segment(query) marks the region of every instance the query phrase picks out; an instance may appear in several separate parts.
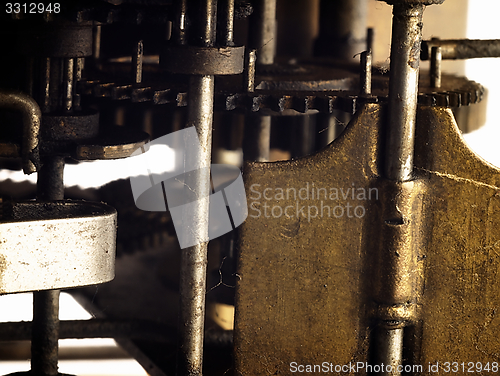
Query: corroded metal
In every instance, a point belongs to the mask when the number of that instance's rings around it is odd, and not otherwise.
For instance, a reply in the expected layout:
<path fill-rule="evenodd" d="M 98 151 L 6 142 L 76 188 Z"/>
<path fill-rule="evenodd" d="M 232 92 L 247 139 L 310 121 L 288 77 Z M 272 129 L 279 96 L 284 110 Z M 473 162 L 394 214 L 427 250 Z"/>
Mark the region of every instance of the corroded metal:
<path fill-rule="evenodd" d="M 429 60 L 432 55 L 432 47 L 441 47 L 442 51 L 442 59 L 466 59 L 477 58 L 500 57 L 500 40 L 497 39 L 493 40 L 474 40 L 466 39 L 444 40 L 437 38 L 430 39 L 432 40 L 422 42 L 421 60 Z"/>
<path fill-rule="evenodd" d="M 23 162 L 23 170 L 26 174 L 30 174 L 36 171 L 40 167 L 39 150 L 39 138 L 41 119 L 41 111 L 37 103 L 31 97 L 21 93 L 1 91 L 0 94 L 0 108 L 18 111 L 22 114 L 23 128 L 23 140 L 21 150 Z"/>
<path fill-rule="evenodd" d="M 418 110 L 413 180 L 403 183 L 392 183 L 383 179 L 381 162 L 384 116 L 384 107 L 377 104 L 366 104 L 357 114 L 340 137 L 318 154 L 296 160 L 271 163 L 247 163 L 245 171 L 249 216 L 241 231 L 235 330 L 236 374 L 270 375 L 290 372 L 291 363 L 306 364 L 369 362 L 378 350 L 371 332 L 382 322 L 396 326 L 387 332 L 400 342 L 398 328 L 403 328 L 404 336 L 421 338 L 411 343 L 414 364 L 423 366 L 422 374 L 432 374 L 427 365 L 450 361 L 497 362 L 498 327 L 494 309 L 500 302 L 497 292 L 500 288 L 496 274 L 500 264 L 497 250 L 500 239 L 500 171 L 486 164 L 465 145 L 450 109 L 423 106 Z M 399 354 L 399 348 L 393 347 L 383 354 Z M 376 279 L 395 282 L 386 285 Z M 357 374 L 366 374 L 366 370 L 360 369 Z"/>

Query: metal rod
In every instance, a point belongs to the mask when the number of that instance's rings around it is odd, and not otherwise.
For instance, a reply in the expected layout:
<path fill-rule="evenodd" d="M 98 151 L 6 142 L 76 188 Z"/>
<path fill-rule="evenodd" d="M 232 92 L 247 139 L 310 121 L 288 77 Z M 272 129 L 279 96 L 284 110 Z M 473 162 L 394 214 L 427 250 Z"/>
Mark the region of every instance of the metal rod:
<path fill-rule="evenodd" d="M 205 309 L 207 253 L 208 241 L 182 250 L 181 260 L 181 277 L 180 282 L 181 312 L 180 316 L 181 322 L 181 357 L 178 370 L 180 375 L 202 375 L 202 370 Z M 186 164 L 200 166 L 210 166 L 211 158 L 214 82 L 214 76 L 192 76 L 190 80 L 188 106 L 188 126 L 195 126 L 201 146 L 200 155 L 190 155 L 186 158 L 198 158 L 194 161 Z M 211 190 L 210 183 L 209 168 L 199 169 L 197 174 L 190 180 L 184 183 L 199 197 L 195 210 L 185 214 L 184 218 L 189 222 L 184 229 L 189 232 L 195 232 L 195 239 L 208 239 L 208 214 L 209 210 L 207 198 Z"/>
<path fill-rule="evenodd" d="M 320 6 L 319 35 L 315 45 L 315 56 L 329 56 L 338 58 L 349 61 L 353 61 L 353 57 L 366 49 L 368 2 L 367 0 L 321 0 Z"/>
<path fill-rule="evenodd" d="M 165 343 L 171 343 L 175 335 L 170 328 L 156 322 L 140 320 L 120 320 L 98 319 L 93 319 L 89 320 L 70 320 L 60 321 L 59 326 L 59 339 L 78 338 L 129 338 L 140 339 Z M 32 322 L 9 322 L 5 323 L 0 323 L 0 341 L 15 341 L 27 340 L 31 339 L 33 326 Z"/>
<path fill-rule="evenodd" d="M 246 54 L 246 62 L 245 83 L 245 87 L 248 93 L 249 92 L 254 92 L 255 90 L 255 85 L 256 63 L 256 50 L 249 50 L 245 52 Z"/>
<path fill-rule="evenodd" d="M 431 55 L 432 47 L 442 47 L 442 59 L 447 60 L 479 58 L 500 57 L 500 39 L 490 40 L 471 40 L 467 39 L 451 40 L 441 40 L 437 38 L 433 38 L 432 40 L 422 42 L 421 60 L 427 60 L 431 59 Z"/>
<path fill-rule="evenodd" d="M 224 46 L 234 46 L 234 17 L 235 13 L 234 0 L 219 0 L 219 6 L 220 12 L 218 16 L 219 21 L 218 34 L 218 39 L 220 44 Z"/>
<path fill-rule="evenodd" d="M 371 95 L 372 77 L 372 54 L 370 50 L 361 53 L 360 63 L 361 67 L 360 87 L 361 95 Z"/>
<path fill-rule="evenodd" d="M 415 5 L 411 6 L 398 4 L 393 7 L 393 23 L 392 36 L 389 93 L 389 108 L 387 153 L 385 164 L 385 174 L 387 178 L 397 181 L 406 181 L 411 179 L 413 168 L 415 125 L 416 119 L 420 50 L 422 34 L 422 25 L 423 5 Z"/>
<path fill-rule="evenodd" d="M 36 375 L 47 376 L 58 376 L 58 355 L 59 323 L 59 290 L 51 290 L 47 291 L 33 292 L 33 321 L 32 332 L 31 355 L 31 372 Z"/>
<path fill-rule="evenodd" d="M 49 57 L 43 58 L 42 56 L 42 77 L 41 96 L 42 100 L 41 101 L 41 108 L 43 113 L 47 113 L 50 112 L 50 70 L 51 62 Z"/>
<path fill-rule="evenodd" d="M 141 40 L 136 43 L 132 57 L 132 73 L 133 77 L 132 78 L 135 83 L 141 83 L 142 81 L 143 67 L 143 41 Z"/>
<path fill-rule="evenodd" d="M 259 0 L 254 3 L 254 12 L 251 17 L 249 48 L 257 50 L 257 64 L 273 64 L 274 60 L 276 45 L 276 0 Z"/>
<path fill-rule="evenodd" d="M 175 19 L 173 23 L 173 38 L 176 43 L 180 45 L 183 45 L 187 43 L 187 0 L 178 0 L 177 2 L 178 6 L 177 7 Z"/>
<path fill-rule="evenodd" d="M 59 290 L 33 292 L 33 318 L 31 352 L 32 350 L 31 365 L 32 373 L 37 375 L 48 376 L 54 376 L 58 375 L 58 350 L 59 328 Z M 64 188 L 63 181 L 64 161 L 64 157 L 50 157 L 43 161 L 43 165 L 38 174 L 37 189 L 37 199 L 42 200 L 60 200 L 64 198 Z"/>
<path fill-rule="evenodd" d="M 100 59 L 101 41 L 102 26 L 101 25 L 97 25 L 94 29 L 93 38 L 93 57 L 96 62 Z"/>
<path fill-rule="evenodd" d="M 392 376 L 401 374 L 398 369 L 402 365 L 403 351 L 403 336 L 404 328 L 399 328 L 391 329 L 380 327 L 377 328 L 376 343 L 377 354 L 376 365 L 384 365 L 383 372 L 376 373 L 385 376 Z"/>
<path fill-rule="evenodd" d="M 64 61 L 63 83 L 64 89 L 64 110 L 68 112 L 72 110 L 73 104 L 73 90 L 74 68 L 74 62 L 73 58 L 65 58 Z"/>
<path fill-rule="evenodd" d="M 374 30 L 373 28 L 369 28 L 367 29 L 366 40 L 366 49 L 367 51 L 371 51 L 373 55 L 374 37 Z"/>
<path fill-rule="evenodd" d="M 76 67 L 74 74 L 74 78 L 75 86 L 82 78 L 82 73 L 84 68 L 85 58 L 81 57 L 83 58 L 76 58 L 74 59 L 74 63 Z M 73 106 L 75 110 L 81 110 L 81 95 L 75 92 L 73 99 Z"/>
<path fill-rule="evenodd" d="M 187 222 L 184 230 L 190 233 L 194 232 L 196 239 L 207 239 L 207 241 L 184 249 L 181 256 L 180 301 L 180 350 L 177 369 L 178 375 L 198 376 L 202 374 L 206 284 L 206 278 L 208 239 L 208 226 L 209 208 L 207 198 L 211 190 L 209 170 L 211 158 L 214 88 L 214 76 L 207 75 L 203 76 L 191 76 L 189 82 L 188 112 L 187 127 L 195 126 L 201 146 L 199 153 L 189 154 L 185 158 L 189 160 L 189 165 L 193 165 L 207 168 L 200 168 L 191 180 L 186 184 L 199 198 L 196 208 L 185 215 Z M 202 46 L 211 47 L 215 41 L 217 0 L 202 0 L 201 5 L 198 9 L 198 25 L 204 25 L 203 29 L 195 30 L 199 35 L 192 35 L 192 39 Z"/>
<path fill-rule="evenodd" d="M 250 114 L 245 117 L 244 139 L 243 150 L 244 159 L 248 161 L 253 161 L 264 162 L 269 161 L 270 151 L 271 116 L 262 116 L 258 114 Z"/>
<path fill-rule="evenodd" d="M 63 170 L 64 172 L 64 157 L 55 156 L 53 157 L 49 157 L 42 160 L 42 168 L 38 171 L 37 190 L 37 199 L 42 200 L 62 200 L 64 197 Z"/>
<path fill-rule="evenodd" d="M 434 88 L 441 88 L 441 76 L 442 54 L 442 48 L 439 46 L 433 46 L 431 53 L 430 76 L 430 86 Z"/>

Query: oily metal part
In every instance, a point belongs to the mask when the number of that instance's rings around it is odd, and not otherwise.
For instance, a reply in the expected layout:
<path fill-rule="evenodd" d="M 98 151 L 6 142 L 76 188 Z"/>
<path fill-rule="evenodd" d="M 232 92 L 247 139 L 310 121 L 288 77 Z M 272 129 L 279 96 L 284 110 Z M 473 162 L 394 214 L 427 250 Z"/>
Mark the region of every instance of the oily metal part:
<path fill-rule="evenodd" d="M 4 203 L 2 209 L 2 217 L 0 225 L 2 235 L 1 254 L 0 293 L 14 293 L 28 291 L 66 288 L 96 284 L 110 281 L 114 276 L 114 270 L 116 222 L 116 211 L 107 205 L 95 203 L 72 201 L 56 201 L 54 202 L 24 202 Z"/>
<path fill-rule="evenodd" d="M 236 370 L 238 375 L 288 373 L 291 361 L 300 364 L 320 364 L 326 359 L 335 364 L 369 361 L 373 338 L 370 334 L 379 319 L 394 321 L 395 327 L 388 331 L 391 335 L 400 335 L 398 323 L 404 323 L 404 331 L 419 327 L 423 340 L 408 351 L 421 355 L 416 364 L 463 360 L 486 363 L 498 360 L 498 335 L 500 327 L 493 308 L 499 305 L 497 271 L 500 266 L 497 248 L 500 243 L 500 171 L 486 164 L 464 144 L 450 109 L 421 106 L 418 111 L 413 179 L 406 183 L 391 183 L 381 178 L 380 163 L 383 117 L 383 105 L 367 103 L 358 113 L 341 136 L 320 153 L 303 159 L 272 163 L 247 163 L 245 170 L 249 215 L 241 230 L 238 288 L 236 298 L 235 346 Z M 408 255 L 381 255 L 380 232 Z M 407 245 L 399 234 L 404 233 L 419 241 Z M 374 284 L 375 278 L 388 278 L 396 284 Z M 395 201 L 401 206 L 399 213 L 389 211 Z M 374 262 L 389 264 L 375 272 Z M 392 278 L 401 271 L 407 271 L 399 278 Z M 288 191 L 294 187 L 298 198 Z M 411 189 L 397 185 L 412 184 Z"/>

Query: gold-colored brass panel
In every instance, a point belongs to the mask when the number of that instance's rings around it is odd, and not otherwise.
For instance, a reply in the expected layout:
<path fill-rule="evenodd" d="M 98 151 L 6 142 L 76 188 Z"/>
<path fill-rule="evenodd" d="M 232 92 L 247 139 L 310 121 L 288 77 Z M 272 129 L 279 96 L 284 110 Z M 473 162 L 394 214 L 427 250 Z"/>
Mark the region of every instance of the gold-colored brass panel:
<path fill-rule="evenodd" d="M 317 365 L 326 362 L 336 365 L 369 361 L 370 331 L 377 319 L 397 319 L 406 321 L 408 335 L 418 339 L 404 342 L 411 345 L 409 361 L 423 366 L 423 374 L 430 373 L 427 365 L 446 362 L 500 362 L 500 320 L 496 314 L 500 303 L 500 280 L 497 276 L 500 266 L 500 171 L 481 160 L 463 143 L 451 111 L 445 109 L 424 107 L 418 110 L 415 163 L 416 178 L 410 189 L 383 180 L 380 176 L 383 107 L 371 103 L 359 111 L 346 130 L 334 143 L 315 155 L 293 161 L 248 164 L 244 171 L 250 215 L 241 230 L 235 329 L 235 349 L 236 370 L 238 375 L 273 375 L 290 374 L 290 363 Z M 390 208 L 392 204 L 400 208 L 402 224 L 410 227 L 400 230 L 390 230 L 397 222 Z M 327 215 L 325 207 L 343 206 L 344 210 L 351 204 L 351 217 L 344 212 L 343 216 Z M 326 188 L 329 195 L 336 190 L 340 197 L 318 198 L 319 189 Z M 364 208 L 366 214 L 357 219 L 352 210 L 359 205 Z M 401 263 L 397 258 L 398 246 L 405 252 Z M 324 211 L 313 218 L 315 207 Z M 290 188 L 295 188 L 298 198 L 294 197 Z M 410 236 L 411 242 L 398 238 Z"/>
<path fill-rule="evenodd" d="M 449 111 L 442 109 L 424 109 L 419 116 L 419 124 L 425 124 L 417 135 L 416 158 L 415 162 L 420 171 L 427 174 L 429 193 L 425 209 L 426 225 L 430 230 L 425 262 L 425 287 L 422 299 L 424 304 L 422 312 L 422 364 L 450 362 L 480 362 L 484 365 L 500 361 L 500 317 L 496 316 L 500 304 L 500 193 L 500 175 L 498 170 L 480 159 L 466 146 Z M 466 373 L 460 364 L 460 373 Z"/>
<path fill-rule="evenodd" d="M 367 351 L 368 337 L 363 292 L 367 289 L 361 285 L 366 282 L 363 260 L 363 233 L 370 224 L 359 218 L 327 216 L 325 207 L 323 218 L 307 218 L 309 207 L 321 209 L 321 202 L 332 210 L 339 202 L 345 209 L 346 204 L 357 205 L 360 201 L 367 211 L 370 200 L 352 200 L 352 188 L 363 188 L 368 195 L 369 181 L 380 174 L 376 163 L 379 132 L 375 124 L 380 123 L 381 109 L 376 105 L 368 105 L 353 120 L 345 133 L 332 144 L 316 155 L 292 161 L 272 163 L 254 163 L 247 165 L 244 173 L 249 209 L 249 215 L 241 230 L 239 277 L 235 326 L 236 369 L 243 375 L 262 375 L 289 374 L 289 363 L 295 361 L 305 364 L 317 364 L 328 361 L 344 364 L 352 360 L 364 361 Z M 312 199 L 313 183 L 315 188 L 326 188 L 330 197 L 330 188 L 343 189 L 349 196 L 347 200 Z M 288 208 L 289 219 L 284 214 L 277 218 L 273 217 L 272 209 L 267 209 L 269 218 L 266 218 L 264 204 L 274 208 Z M 304 197 L 309 191 L 309 199 L 293 199 L 291 190 L 287 201 L 286 196 L 288 188 L 293 188 Z M 275 188 L 283 188 L 285 198 L 280 200 L 279 191 Z M 300 213 L 297 219 L 297 212 L 304 206 L 306 218 Z M 274 198 L 266 201 L 264 193 Z M 279 209 L 275 209 L 274 215 L 278 216 Z M 260 217 L 256 209 L 261 211 Z"/>

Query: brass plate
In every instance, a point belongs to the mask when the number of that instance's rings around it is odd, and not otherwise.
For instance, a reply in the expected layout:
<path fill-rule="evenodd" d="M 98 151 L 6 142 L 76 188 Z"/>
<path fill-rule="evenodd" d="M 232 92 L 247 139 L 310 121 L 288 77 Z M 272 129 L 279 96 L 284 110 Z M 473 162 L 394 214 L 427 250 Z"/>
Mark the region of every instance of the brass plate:
<path fill-rule="evenodd" d="M 376 254 L 390 239 L 378 239 L 373 234 L 383 228 L 386 218 L 376 219 L 382 203 L 396 202 L 393 190 L 385 190 L 381 176 L 383 108 L 377 104 L 367 104 L 358 112 L 342 135 L 329 146 L 315 155 L 292 161 L 247 164 L 244 175 L 250 215 L 241 230 L 235 327 L 235 362 L 237 375 L 273 375 L 290 374 L 294 365 L 346 365 L 358 362 L 369 362 L 370 334 L 375 322 L 376 280 Z M 422 286 L 408 303 L 417 309 L 403 310 L 407 316 L 405 362 L 423 366 L 423 374 L 427 373 L 429 362 L 461 362 L 498 362 L 500 319 L 496 317 L 496 307 L 500 307 L 500 280 L 496 277 L 500 266 L 500 203 L 499 199 L 500 171 L 481 160 L 464 144 L 450 109 L 421 107 L 418 114 L 415 164 L 416 186 L 422 187 L 421 196 L 407 220 L 416 222 L 414 234 L 420 234 L 413 243 L 418 245 L 418 266 L 411 269 Z M 328 218 L 326 206 L 330 206 L 331 214 Z M 373 188 L 379 187 L 376 198 Z M 365 374 L 362 369 L 355 374 Z"/>

